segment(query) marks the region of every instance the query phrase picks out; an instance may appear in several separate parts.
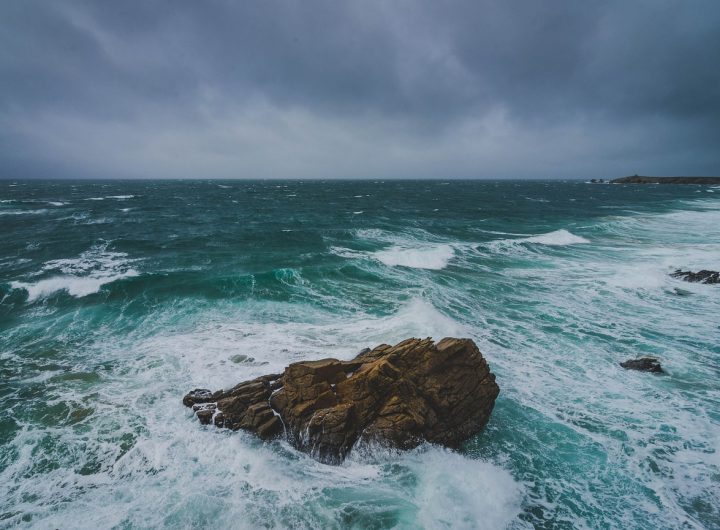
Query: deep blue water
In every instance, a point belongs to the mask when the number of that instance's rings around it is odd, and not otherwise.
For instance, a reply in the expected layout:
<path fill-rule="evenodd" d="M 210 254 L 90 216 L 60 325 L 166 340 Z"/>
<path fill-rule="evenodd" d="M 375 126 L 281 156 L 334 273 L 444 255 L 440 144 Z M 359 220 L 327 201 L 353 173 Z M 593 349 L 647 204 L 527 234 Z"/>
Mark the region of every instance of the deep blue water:
<path fill-rule="evenodd" d="M 0 181 L 0 484 L 0 527 L 77 528 L 223 527 L 272 528 L 720 528 L 720 287 L 687 283 L 667 276 L 672 270 L 720 267 L 720 189 L 694 186 L 622 186 L 553 181 L 120 181 L 76 182 Z M 457 453 L 429 446 L 401 455 L 353 456 L 340 467 L 321 465 L 282 441 L 264 444 L 247 434 L 201 427 L 181 403 L 182 394 L 196 386 L 218 388 L 277 370 L 295 360 L 332 356 L 348 359 L 365 347 L 412 337 L 470 336 L 478 343 L 502 389 L 488 428 Z M 622 370 L 617 363 L 639 355 L 658 355 L 668 373 L 660 376 Z M 238 363 L 231 359 L 239 353 L 253 359 Z"/>

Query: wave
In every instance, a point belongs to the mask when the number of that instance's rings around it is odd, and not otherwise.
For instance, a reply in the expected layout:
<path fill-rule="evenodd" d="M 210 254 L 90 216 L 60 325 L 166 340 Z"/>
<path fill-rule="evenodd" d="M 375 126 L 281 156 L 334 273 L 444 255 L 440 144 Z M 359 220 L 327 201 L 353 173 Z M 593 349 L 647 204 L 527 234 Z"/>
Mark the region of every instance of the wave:
<path fill-rule="evenodd" d="M 441 244 L 418 247 L 394 246 L 380 251 L 368 252 L 333 246 L 329 249 L 332 254 L 350 259 L 372 259 L 391 267 L 399 266 L 403 267 L 436 270 L 443 270 L 455 255 L 455 250 L 451 245 Z"/>
<path fill-rule="evenodd" d="M 89 276 L 85 277 L 71 276 L 59 276 L 47 278 L 34 283 L 15 282 L 11 282 L 11 287 L 15 289 L 24 289 L 28 294 L 28 302 L 32 302 L 50 295 L 59 291 L 66 291 L 69 295 L 77 297 L 83 297 L 98 292 L 103 285 L 110 283 L 123 278 L 138 276 L 138 272 L 134 270 L 129 270 L 122 273 L 112 274 L 105 276 Z"/>
<path fill-rule="evenodd" d="M 0 211 L 0 215 L 28 215 L 48 213 L 48 209 L 38 209 L 36 210 L 18 210 Z"/>
<path fill-rule="evenodd" d="M 552 232 L 535 236 L 514 240 L 516 242 L 540 244 L 554 246 L 564 246 L 568 245 L 589 243 L 590 241 L 584 237 L 578 236 L 564 229 L 560 229 Z"/>
<path fill-rule="evenodd" d="M 512 249 L 521 249 L 520 245 L 568 246 L 578 244 L 586 244 L 590 242 L 588 239 L 574 234 L 564 229 L 560 229 L 549 233 L 526 237 L 495 240 L 480 244 L 480 247 L 485 247 L 497 252 L 503 252 Z"/>
<path fill-rule="evenodd" d="M 107 251 L 107 243 L 94 246 L 76 258 L 71 258 L 52 260 L 45 263 L 38 275 L 52 275 L 35 281 L 15 281 L 10 283 L 12 288 L 25 290 L 28 294 L 28 301 L 32 302 L 50 295 L 59 291 L 66 291 L 70 296 L 81 297 L 98 292 L 105 285 L 120 279 L 138 276 L 139 272 L 130 266 L 137 260 L 129 260 L 126 253 Z"/>
<path fill-rule="evenodd" d="M 375 252 L 370 255 L 376 259 L 386 265 L 435 270 L 443 270 L 454 256 L 455 252 L 452 246 L 445 244 L 431 246 L 414 248 L 396 246 L 388 249 Z"/>
<path fill-rule="evenodd" d="M 422 230 L 417 230 L 410 234 L 404 233 L 400 234 L 380 229 L 360 229 L 355 231 L 356 237 L 362 240 L 367 240 L 383 244 L 387 247 L 373 251 L 361 251 L 338 247 L 331 247 L 330 251 L 334 254 L 349 258 L 370 258 L 391 267 L 403 267 L 434 270 L 443 270 L 455 256 L 456 244 L 433 241 L 436 237 Z"/>
<path fill-rule="evenodd" d="M 490 463 L 467 458 L 447 450 L 434 448 L 419 458 L 412 453 L 403 459 L 418 478 L 418 485 L 411 502 L 419 507 L 417 524 L 424 528 L 437 528 L 440 521 L 448 528 L 460 528 L 471 527 L 483 529 L 507 528 L 521 510 L 522 488 L 507 470 Z"/>

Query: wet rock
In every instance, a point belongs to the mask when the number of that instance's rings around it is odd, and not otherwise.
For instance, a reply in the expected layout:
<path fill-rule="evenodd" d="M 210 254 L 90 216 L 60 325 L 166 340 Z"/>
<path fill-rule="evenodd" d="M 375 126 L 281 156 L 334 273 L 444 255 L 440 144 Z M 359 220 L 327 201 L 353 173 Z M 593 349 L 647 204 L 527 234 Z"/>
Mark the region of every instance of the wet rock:
<path fill-rule="evenodd" d="M 186 406 L 191 407 L 197 403 L 205 403 L 213 401 L 213 394 L 211 390 L 207 389 L 194 389 L 187 394 L 183 399 L 183 404 Z"/>
<path fill-rule="evenodd" d="M 703 270 L 696 272 L 678 270 L 670 274 L 672 277 L 679 278 L 689 282 L 695 282 L 711 284 L 716 284 L 720 283 L 720 272 L 708 270 Z"/>
<path fill-rule="evenodd" d="M 640 357 L 642 358 L 633 359 L 620 363 L 623 368 L 648 372 L 657 373 L 663 373 L 663 370 L 658 359 L 653 357 Z"/>
<path fill-rule="evenodd" d="M 238 384 L 229 390 L 212 393 L 206 389 L 196 389 L 185 396 L 182 403 L 193 408 L 200 421 L 235 430 L 242 429 L 255 433 L 264 440 L 283 435 L 297 448 L 326 463 L 339 464 L 355 445 L 378 443 L 400 449 L 409 449 L 425 441 L 455 447 L 481 430 L 489 419 L 499 388 L 484 358 L 471 339 L 445 338 L 436 344 L 429 339 L 407 339 L 394 346 L 383 344 L 371 350 L 367 349 L 350 361 L 326 359 L 293 363 L 281 374 L 272 374 Z"/>

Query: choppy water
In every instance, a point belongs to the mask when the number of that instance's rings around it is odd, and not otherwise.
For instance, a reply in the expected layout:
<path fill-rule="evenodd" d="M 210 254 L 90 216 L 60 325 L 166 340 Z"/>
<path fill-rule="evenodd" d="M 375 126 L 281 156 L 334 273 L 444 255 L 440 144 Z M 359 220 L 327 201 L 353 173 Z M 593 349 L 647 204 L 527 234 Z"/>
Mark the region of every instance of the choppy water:
<path fill-rule="evenodd" d="M 667 276 L 676 268 L 717 268 L 720 264 L 720 189 L 685 186 L 615 186 L 565 182 L 4 182 L 0 185 L 0 527 L 77 528 L 215 527 L 376 528 L 720 528 L 720 287 L 685 283 Z M 475 338 L 497 376 L 502 391 L 487 429 L 457 453 L 430 446 L 397 457 L 353 458 L 338 467 L 322 465 L 281 442 L 262 444 L 249 435 L 201 427 L 181 404 L 182 394 L 196 386 L 217 388 L 279 369 L 298 359 L 332 356 L 348 358 L 364 347 L 414 336 L 449 336 Z M 617 362 L 645 354 L 659 355 L 669 374 L 658 376 L 622 370 Z M 238 353 L 253 360 L 232 362 Z"/>

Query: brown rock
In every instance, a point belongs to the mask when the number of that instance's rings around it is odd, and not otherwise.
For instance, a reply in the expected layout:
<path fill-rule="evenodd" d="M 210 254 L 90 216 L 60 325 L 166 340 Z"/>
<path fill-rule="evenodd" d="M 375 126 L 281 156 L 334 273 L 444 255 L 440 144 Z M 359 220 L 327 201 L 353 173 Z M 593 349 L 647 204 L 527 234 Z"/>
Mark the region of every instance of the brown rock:
<path fill-rule="evenodd" d="M 340 463 L 355 444 L 378 443 L 401 449 L 409 449 L 425 441 L 455 447 L 481 430 L 488 421 L 499 391 L 495 378 L 474 342 L 469 339 L 445 338 L 436 344 L 430 339 L 412 338 L 393 346 L 383 345 L 362 352 L 350 362 L 331 359 L 293 363 L 281 374 L 272 374 L 241 383 L 227 391 L 211 392 L 205 389 L 196 389 L 184 397 L 183 403 L 193 409 L 202 423 L 254 432 L 264 440 L 283 434 L 296 447 L 327 463 Z"/>

